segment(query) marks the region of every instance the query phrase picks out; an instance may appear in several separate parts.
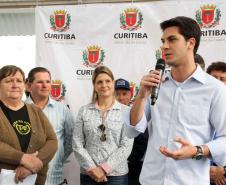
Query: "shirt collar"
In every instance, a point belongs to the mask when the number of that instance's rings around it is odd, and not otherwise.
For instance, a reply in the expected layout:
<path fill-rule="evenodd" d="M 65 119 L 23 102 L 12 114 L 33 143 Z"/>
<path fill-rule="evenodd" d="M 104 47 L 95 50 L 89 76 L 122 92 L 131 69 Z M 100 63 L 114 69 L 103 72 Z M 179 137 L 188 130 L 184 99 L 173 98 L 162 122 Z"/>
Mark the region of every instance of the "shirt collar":
<path fill-rule="evenodd" d="M 206 82 L 206 72 L 202 70 L 202 69 L 199 65 L 195 65 L 197 66 L 195 71 L 194 72 L 189 78 L 184 81 L 184 82 L 190 79 L 193 79 L 200 82 L 201 83 L 205 84 Z M 164 78 L 163 82 L 167 82 L 166 81 L 171 79 L 172 80 L 173 80 L 171 74 L 171 73 L 172 72 L 168 71 L 164 74 Z"/>
<path fill-rule="evenodd" d="M 191 77 L 196 80 L 200 82 L 201 83 L 205 84 L 206 82 L 206 72 L 204 71 L 203 70 L 199 65 L 195 65 L 197 66 L 195 71 L 192 75 Z"/>
<path fill-rule="evenodd" d="M 117 101 L 115 99 L 114 105 L 113 103 L 113 107 L 112 105 L 109 110 L 113 109 L 112 110 L 114 109 L 119 110 L 121 109 L 121 104 Z M 96 103 L 90 103 L 88 106 L 89 109 L 98 109 L 99 110 L 96 105 Z"/>
<path fill-rule="evenodd" d="M 44 107 L 50 106 L 54 107 L 53 106 L 57 103 L 49 96 L 48 102 L 46 106 Z M 33 100 L 32 99 L 30 95 L 26 100 L 26 102 L 30 104 L 34 104 Z"/>

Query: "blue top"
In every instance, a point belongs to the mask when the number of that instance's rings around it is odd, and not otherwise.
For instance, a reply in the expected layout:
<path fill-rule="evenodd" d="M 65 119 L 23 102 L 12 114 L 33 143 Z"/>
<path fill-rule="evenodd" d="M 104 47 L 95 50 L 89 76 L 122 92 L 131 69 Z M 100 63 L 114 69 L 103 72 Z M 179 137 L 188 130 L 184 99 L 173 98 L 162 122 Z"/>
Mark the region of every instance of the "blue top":
<path fill-rule="evenodd" d="M 49 99 L 49 100 L 43 111 L 48 118 L 50 122 L 53 127 L 57 137 L 58 142 L 58 146 L 57 151 L 54 157 L 49 164 L 49 167 L 47 175 L 47 179 L 45 185 L 56 185 L 62 183 L 64 179 L 63 174 L 63 165 L 66 160 L 71 153 L 72 151 L 72 138 L 74 125 L 75 123 L 71 112 L 67 106 L 60 102 L 58 102 L 50 98 Z M 34 103 L 30 96 L 26 101 L 26 103 L 30 103 L 30 104 Z"/>
<path fill-rule="evenodd" d="M 206 158 L 199 160 L 188 159 L 184 160 L 176 160 L 166 157 L 160 153 L 159 148 L 161 146 L 165 146 L 172 150 L 180 149 L 180 144 L 172 141 L 178 136 L 186 139 L 192 143 L 192 145 L 207 145 L 214 161 L 220 164 L 226 164 L 226 152 L 225 148 L 226 138 L 226 111 L 225 107 L 226 103 L 226 89 L 225 85 L 206 73 L 198 66 L 196 70 L 188 79 L 181 83 L 175 82 L 171 77 L 170 73 L 166 74 L 165 80 L 162 83 L 158 99 L 155 105 L 151 107 L 149 98 L 145 110 L 148 123 L 144 121 L 139 123 L 134 127 L 127 127 L 130 135 L 135 135 L 135 130 L 144 132 L 144 131 L 148 124 L 149 130 L 149 141 L 140 178 L 141 185 L 148 185 L 153 184 L 160 185 L 206 185 L 210 183 L 209 171 L 210 161 Z M 215 129 L 218 134 L 217 139 L 212 141 Z"/>

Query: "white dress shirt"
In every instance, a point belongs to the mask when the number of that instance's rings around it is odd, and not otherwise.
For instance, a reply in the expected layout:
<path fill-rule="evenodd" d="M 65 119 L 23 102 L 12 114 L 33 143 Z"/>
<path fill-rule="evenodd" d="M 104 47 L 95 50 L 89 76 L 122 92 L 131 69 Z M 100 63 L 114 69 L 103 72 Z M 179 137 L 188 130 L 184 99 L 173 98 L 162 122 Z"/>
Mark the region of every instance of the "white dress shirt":
<path fill-rule="evenodd" d="M 179 143 L 174 142 L 174 139 L 178 136 L 184 138 L 192 143 L 192 145 L 207 145 L 211 153 L 213 159 L 217 162 L 226 164 L 226 152 L 225 148 L 226 138 L 226 87 L 222 83 L 206 73 L 198 66 L 197 67 L 196 71 L 186 80 L 182 83 L 176 83 L 172 78 L 170 74 L 166 74 L 166 77 L 161 86 L 158 99 L 155 105 L 151 106 L 149 98 L 146 105 L 145 112 L 148 121 L 148 123 L 144 121 L 137 124 L 135 127 L 129 126 L 127 131 L 129 136 L 136 135 L 135 130 L 144 131 L 147 126 L 149 127 L 149 141 L 140 178 L 141 185 L 209 185 L 210 182 L 209 169 L 210 164 L 209 159 L 205 158 L 198 160 L 191 159 L 181 160 L 176 160 L 166 157 L 160 153 L 159 148 L 161 146 L 165 146 L 171 150 L 176 150 L 181 147 Z M 216 140 L 212 140 L 215 129 L 218 134 Z"/>

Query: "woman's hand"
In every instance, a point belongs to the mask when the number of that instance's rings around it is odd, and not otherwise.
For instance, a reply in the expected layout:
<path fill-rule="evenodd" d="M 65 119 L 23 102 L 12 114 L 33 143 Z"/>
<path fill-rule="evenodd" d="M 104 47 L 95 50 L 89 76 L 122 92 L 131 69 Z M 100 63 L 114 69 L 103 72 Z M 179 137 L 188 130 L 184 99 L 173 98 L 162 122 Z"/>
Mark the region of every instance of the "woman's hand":
<path fill-rule="evenodd" d="M 25 168 L 29 169 L 32 173 L 36 173 L 40 170 L 41 170 L 43 166 L 43 162 L 37 157 L 38 153 L 38 151 L 34 152 L 36 153 L 30 154 L 25 154 L 22 156 L 20 164 L 24 166 Z"/>
<path fill-rule="evenodd" d="M 89 169 L 87 172 L 87 173 L 91 178 L 97 182 L 107 182 L 107 178 L 104 170 L 100 167 L 96 167 Z"/>
<path fill-rule="evenodd" d="M 32 172 L 26 168 L 22 166 L 18 166 L 15 170 L 16 175 L 15 173 L 15 179 L 16 183 L 20 182 L 18 181 L 23 182 L 24 179 L 28 176 L 32 174 Z"/>

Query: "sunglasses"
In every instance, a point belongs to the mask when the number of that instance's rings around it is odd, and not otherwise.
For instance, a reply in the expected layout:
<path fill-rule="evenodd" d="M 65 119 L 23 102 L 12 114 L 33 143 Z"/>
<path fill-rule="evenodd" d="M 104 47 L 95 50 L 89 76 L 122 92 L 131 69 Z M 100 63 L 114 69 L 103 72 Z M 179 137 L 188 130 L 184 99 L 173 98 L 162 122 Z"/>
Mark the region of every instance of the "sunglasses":
<path fill-rule="evenodd" d="M 107 138 L 106 137 L 106 133 L 105 132 L 106 128 L 104 124 L 102 124 L 98 126 L 98 128 L 101 132 L 100 140 L 103 142 L 105 142 Z"/>

